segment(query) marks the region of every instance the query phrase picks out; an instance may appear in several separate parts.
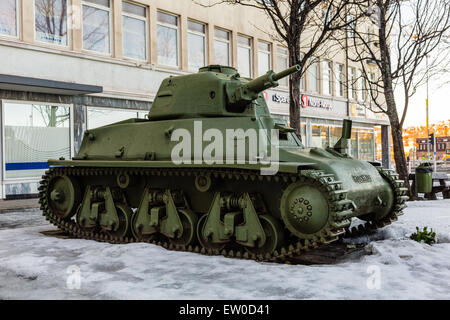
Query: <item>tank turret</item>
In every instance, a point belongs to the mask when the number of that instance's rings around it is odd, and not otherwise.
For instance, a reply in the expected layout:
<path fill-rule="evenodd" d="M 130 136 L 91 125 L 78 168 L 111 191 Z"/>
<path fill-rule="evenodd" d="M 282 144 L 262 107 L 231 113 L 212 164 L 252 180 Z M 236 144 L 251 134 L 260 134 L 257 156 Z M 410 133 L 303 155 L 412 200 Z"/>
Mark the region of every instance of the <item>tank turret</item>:
<path fill-rule="evenodd" d="M 148 116 L 152 120 L 184 118 L 244 116 L 255 117 L 255 110 L 251 106 L 252 102 L 259 99 L 264 100 L 261 92 L 269 88 L 278 86 L 278 80 L 298 71 L 300 67 L 296 65 L 279 73 L 269 71 L 264 75 L 253 80 L 241 77 L 235 68 L 226 66 L 211 65 L 200 69 L 198 73 L 176 77 L 169 77 L 162 82 Z M 265 102 L 261 101 L 257 104 L 262 108 L 266 107 Z M 259 113 L 269 114 L 269 110 L 260 110 Z"/>
<path fill-rule="evenodd" d="M 300 70 L 300 65 L 295 65 L 279 73 L 276 73 L 271 70 L 264 75 L 257 78 L 246 83 L 240 84 L 237 85 L 235 82 L 231 82 L 227 83 L 227 95 L 228 99 L 229 109 L 239 112 L 252 101 L 258 98 L 259 94 L 263 91 L 270 88 L 276 87 L 279 85 L 277 81 L 294 73 Z"/>

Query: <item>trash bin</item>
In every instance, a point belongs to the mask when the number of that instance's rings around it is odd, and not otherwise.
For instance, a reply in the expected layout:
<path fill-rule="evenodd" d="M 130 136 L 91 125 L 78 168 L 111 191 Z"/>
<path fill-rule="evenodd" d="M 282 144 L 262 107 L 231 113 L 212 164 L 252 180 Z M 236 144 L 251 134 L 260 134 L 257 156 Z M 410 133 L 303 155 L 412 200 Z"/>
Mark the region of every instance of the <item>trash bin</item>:
<path fill-rule="evenodd" d="M 432 175 L 433 173 L 433 167 L 431 163 L 427 162 L 421 164 L 415 169 L 416 189 L 416 193 L 429 193 L 432 191 L 433 183 Z"/>

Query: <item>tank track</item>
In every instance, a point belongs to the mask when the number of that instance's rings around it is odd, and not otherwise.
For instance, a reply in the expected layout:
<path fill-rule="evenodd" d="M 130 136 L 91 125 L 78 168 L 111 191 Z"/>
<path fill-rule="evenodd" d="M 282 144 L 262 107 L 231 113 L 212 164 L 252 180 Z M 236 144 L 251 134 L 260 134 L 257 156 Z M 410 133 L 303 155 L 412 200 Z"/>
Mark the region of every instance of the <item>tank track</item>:
<path fill-rule="evenodd" d="M 409 198 L 407 195 L 407 188 L 404 187 L 404 181 L 399 179 L 399 175 L 393 170 L 377 167 L 378 170 L 383 177 L 387 180 L 391 187 L 394 191 L 394 210 L 390 212 L 387 216 L 382 219 L 378 221 L 368 221 L 363 224 L 357 226 L 350 229 L 348 227 L 346 230 L 345 237 L 352 238 L 360 237 L 365 235 L 369 235 L 375 233 L 377 229 L 379 229 L 391 224 L 399 219 L 397 217 L 403 215 L 403 210 L 406 206 L 406 202 Z"/>
<path fill-rule="evenodd" d="M 39 189 L 39 200 L 44 217 L 51 223 L 61 230 L 77 238 L 120 244 L 140 242 L 152 243 L 170 250 L 193 252 L 208 255 L 219 255 L 232 258 L 249 259 L 260 261 L 282 263 L 289 263 L 289 260 L 309 251 L 329 244 L 336 241 L 345 234 L 345 230 L 350 224 L 353 208 L 350 201 L 346 199 L 347 191 L 342 189 L 342 183 L 334 179 L 334 175 L 315 170 L 304 171 L 300 174 L 290 174 L 280 173 L 274 176 L 260 176 L 259 172 L 242 170 L 184 169 L 145 169 L 123 168 L 77 168 L 58 167 L 47 170 L 42 179 Z M 328 230 L 310 240 L 306 239 L 299 239 L 289 241 L 281 249 L 270 254 L 256 254 L 247 252 L 244 248 L 240 248 L 222 251 L 210 249 L 206 249 L 200 245 L 190 246 L 174 245 L 165 239 L 155 240 L 144 240 L 131 237 L 114 237 L 103 232 L 82 230 L 74 219 L 63 219 L 56 216 L 50 209 L 48 202 L 48 189 L 49 181 L 54 177 L 59 175 L 76 176 L 89 176 L 116 175 L 120 173 L 142 176 L 193 176 L 207 174 L 224 179 L 263 181 L 276 181 L 290 183 L 305 179 L 313 179 L 315 184 L 328 195 L 328 199 L 330 206 L 331 221 L 328 225 Z M 388 217 L 396 217 L 401 210 L 397 209 Z M 398 194 L 396 203 L 400 204 L 400 199 Z M 400 188 L 396 188 L 397 193 L 403 192 Z M 385 174 L 393 179 L 394 175 Z"/>

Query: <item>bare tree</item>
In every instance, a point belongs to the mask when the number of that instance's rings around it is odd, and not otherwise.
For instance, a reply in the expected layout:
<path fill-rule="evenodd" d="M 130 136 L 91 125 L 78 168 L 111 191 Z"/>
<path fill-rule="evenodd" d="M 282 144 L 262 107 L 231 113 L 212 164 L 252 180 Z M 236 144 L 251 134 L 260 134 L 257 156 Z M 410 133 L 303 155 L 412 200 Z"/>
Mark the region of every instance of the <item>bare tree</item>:
<path fill-rule="evenodd" d="M 351 5 L 351 10 L 366 13 L 366 17 L 360 17 L 357 23 L 350 26 L 352 35 L 349 42 L 349 59 L 360 64 L 365 87 L 357 89 L 364 91 L 370 100 L 370 108 L 374 113 L 385 113 L 390 120 L 396 168 L 401 178 L 409 188 L 408 171 L 402 136 L 402 129 L 408 109 L 410 97 L 415 94 L 418 87 L 426 82 L 427 77 L 439 70 L 442 62 L 448 58 L 448 52 L 440 52 L 436 56 L 436 51 L 440 49 L 441 41 L 446 32 L 450 31 L 450 4 L 448 0 L 412 0 L 408 1 L 398 0 L 374 0 Z M 403 112 L 400 117 L 397 107 L 401 96 L 395 94 L 396 88 L 402 88 L 404 101 Z"/>
<path fill-rule="evenodd" d="M 315 57 L 333 53 L 333 47 L 338 45 L 330 41 L 334 32 L 343 29 L 359 17 L 355 16 L 349 20 L 346 13 L 347 1 L 339 0 L 227 0 L 212 0 L 210 6 L 224 3 L 228 4 L 254 8 L 263 11 L 268 17 L 272 27 L 258 28 L 270 36 L 274 40 L 287 47 L 289 54 L 289 65 L 298 64 L 302 67 L 300 71 L 291 75 L 289 83 L 290 101 L 290 124 L 296 131 L 296 133 L 301 140 L 300 109 L 300 85 L 302 77 L 311 63 L 315 62 Z M 199 0 L 195 2 L 203 6 Z M 367 0 L 359 0 L 363 3 Z"/>

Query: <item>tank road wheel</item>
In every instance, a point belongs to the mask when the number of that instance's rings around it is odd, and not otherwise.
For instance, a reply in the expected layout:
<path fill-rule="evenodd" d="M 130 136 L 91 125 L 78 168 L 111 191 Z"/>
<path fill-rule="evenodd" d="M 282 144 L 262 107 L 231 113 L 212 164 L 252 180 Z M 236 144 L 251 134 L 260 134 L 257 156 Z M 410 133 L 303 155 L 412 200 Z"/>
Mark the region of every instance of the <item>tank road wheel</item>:
<path fill-rule="evenodd" d="M 187 246 L 191 245 L 195 242 L 197 238 L 196 231 L 198 219 L 197 215 L 188 209 L 179 209 L 178 212 L 183 228 L 183 232 L 180 237 L 174 238 L 169 238 L 169 240 L 172 244 L 177 245 Z"/>
<path fill-rule="evenodd" d="M 206 222 L 208 214 L 204 214 L 199 220 L 197 226 L 197 236 L 200 243 L 205 249 L 220 250 L 224 249 L 227 243 L 213 243 L 207 238 L 203 237 L 203 232 L 204 226 Z"/>
<path fill-rule="evenodd" d="M 264 255 L 268 253 L 271 254 L 276 250 L 280 248 L 284 240 L 284 233 L 283 229 L 281 225 L 274 217 L 267 215 L 259 215 L 260 222 L 262 226 L 266 236 L 266 240 L 263 246 L 259 247 L 246 247 L 246 250 L 251 253 L 258 254 L 256 255 L 262 254 Z"/>
<path fill-rule="evenodd" d="M 81 215 L 82 209 L 82 202 L 78 207 L 77 211 L 76 212 L 76 222 L 79 228 L 83 231 L 91 232 L 99 230 L 97 225 L 93 227 L 86 227 L 82 221 Z"/>
<path fill-rule="evenodd" d="M 119 224 L 117 228 L 113 228 L 117 230 L 105 230 L 103 231 L 112 237 L 117 238 L 121 238 L 127 236 L 130 230 L 131 222 L 132 210 L 127 205 L 120 203 L 118 203 L 114 205 L 119 219 Z"/>
<path fill-rule="evenodd" d="M 51 211 L 59 218 L 66 219 L 70 218 L 76 213 L 77 207 L 81 199 L 81 191 L 79 185 L 76 180 L 65 175 L 60 176 L 56 176 L 50 180 L 47 195 L 48 199 L 48 203 Z"/>
<path fill-rule="evenodd" d="M 131 230 L 134 237 L 136 239 L 139 241 L 147 242 L 150 241 L 150 242 L 157 239 L 157 233 L 149 234 L 142 234 L 142 231 L 138 228 L 135 227 L 137 218 L 138 216 L 138 211 L 136 211 L 136 212 L 132 214 L 131 223 Z"/>

